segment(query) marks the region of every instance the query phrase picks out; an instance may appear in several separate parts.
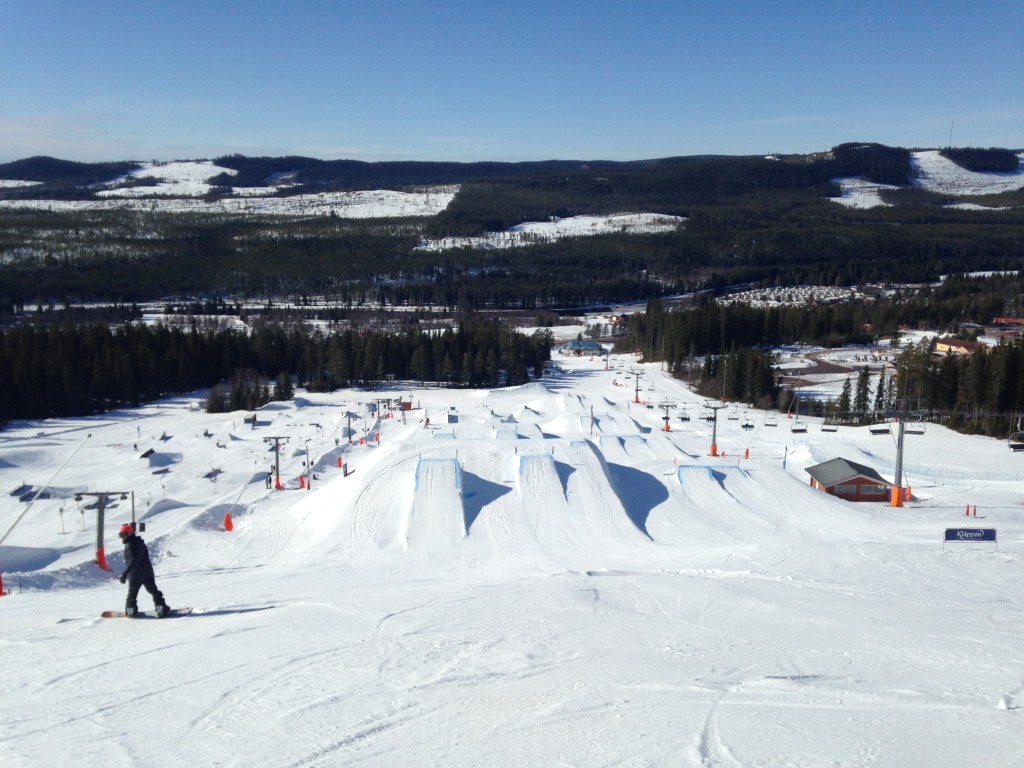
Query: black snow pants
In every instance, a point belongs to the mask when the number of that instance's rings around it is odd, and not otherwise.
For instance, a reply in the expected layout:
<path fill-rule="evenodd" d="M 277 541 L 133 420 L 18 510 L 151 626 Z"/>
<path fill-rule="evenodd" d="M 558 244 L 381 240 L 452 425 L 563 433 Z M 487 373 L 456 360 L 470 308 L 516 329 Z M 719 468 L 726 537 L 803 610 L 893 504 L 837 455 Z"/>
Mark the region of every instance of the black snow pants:
<path fill-rule="evenodd" d="M 154 606 L 158 608 L 167 606 L 163 594 L 157 587 L 152 569 L 150 571 L 131 576 L 128 581 L 128 592 L 126 600 L 126 611 L 133 612 L 137 610 L 137 597 L 141 588 L 145 588 L 148 593 L 152 596 L 154 602 Z"/>

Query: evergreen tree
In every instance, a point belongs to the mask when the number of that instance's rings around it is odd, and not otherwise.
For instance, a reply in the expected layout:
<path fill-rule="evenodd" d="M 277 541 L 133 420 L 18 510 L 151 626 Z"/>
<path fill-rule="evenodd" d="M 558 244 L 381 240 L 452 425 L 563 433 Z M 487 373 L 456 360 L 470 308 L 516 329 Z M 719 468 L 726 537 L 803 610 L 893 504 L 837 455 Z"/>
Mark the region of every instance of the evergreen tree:
<path fill-rule="evenodd" d="M 887 396 L 885 367 L 883 366 L 879 376 L 878 383 L 876 389 L 874 401 L 874 409 L 876 414 L 884 414 L 887 410 Z"/>
<path fill-rule="evenodd" d="M 838 414 L 841 419 L 848 419 L 851 412 L 851 403 L 852 385 L 850 377 L 847 377 L 844 382 L 838 402 L 837 406 Z"/>
<path fill-rule="evenodd" d="M 859 419 L 863 420 L 867 416 L 870 400 L 870 379 L 869 368 L 865 365 L 861 370 L 858 377 L 855 397 L 853 405 L 853 411 Z"/>
<path fill-rule="evenodd" d="M 273 398 L 276 401 L 290 401 L 294 396 L 294 389 L 290 375 L 286 372 L 282 371 L 278 375 L 274 385 Z"/>

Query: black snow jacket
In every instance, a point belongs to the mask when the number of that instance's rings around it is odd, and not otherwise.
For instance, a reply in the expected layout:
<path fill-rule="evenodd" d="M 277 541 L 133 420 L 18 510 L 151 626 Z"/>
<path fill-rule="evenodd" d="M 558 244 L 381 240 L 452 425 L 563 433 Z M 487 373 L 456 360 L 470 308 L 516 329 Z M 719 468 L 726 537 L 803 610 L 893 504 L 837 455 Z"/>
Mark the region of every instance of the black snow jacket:
<path fill-rule="evenodd" d="M 125 568 L 122 574 L 122 580 L 143 580 L 147 577 L 153 577 L 153 570 L 147 547 L 143 539 L 136 535 L 130 535 L 124 539 L 124 550 Z"/>

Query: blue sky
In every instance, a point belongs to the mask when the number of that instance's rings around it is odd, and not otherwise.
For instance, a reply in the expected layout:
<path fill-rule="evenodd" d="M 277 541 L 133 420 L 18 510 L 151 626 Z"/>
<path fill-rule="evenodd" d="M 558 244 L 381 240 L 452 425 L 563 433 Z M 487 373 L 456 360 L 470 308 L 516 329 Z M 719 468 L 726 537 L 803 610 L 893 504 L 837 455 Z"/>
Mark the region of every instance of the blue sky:
<path fill-rule="evenodd" d="M 815 152 L 846 141 L 876 141 L 896 146 L 935 147 L 953 145 L 1024 148 L 1024 1 L 889 2 L 758 2 L 460 1 L 164 0 L 0 0 L 0 162 L 40 154 L 85 161 L 207 158 L 233 152 L 252 155 L 301 154 L 325 158 L 442 160 L 633 159 L 709 153 Z"/>

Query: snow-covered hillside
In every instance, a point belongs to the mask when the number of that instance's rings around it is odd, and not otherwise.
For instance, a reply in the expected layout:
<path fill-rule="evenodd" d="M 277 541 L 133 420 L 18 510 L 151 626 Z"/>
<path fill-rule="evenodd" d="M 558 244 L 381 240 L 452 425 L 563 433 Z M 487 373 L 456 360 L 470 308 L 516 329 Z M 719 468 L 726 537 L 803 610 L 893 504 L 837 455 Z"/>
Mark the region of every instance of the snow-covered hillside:
<path fill-rule="evenodd" d="M 1016 171 L 1005 173 L 982 173 L 965 170 L 950 160 L 944 157 L 937 150 L 916 152 L 911 154 L 911 163 L 916 175 L 916 185 L 926 190 L 940 194 L 971 196 L 994 194 L 1024 188 L 1024 165 L 1019 166 Z M 1024 153 L 1017 155 L 1024 162 Z"/>
<path fill-rule="evenodd" d="M 384 190 L 277 195 L 291 185 L 289 176 L 278 186 L 250 188 L 235 187 L 230 196 L 205 198 L 214 188 L 209 181 L 222 173 L 236 175 L 234 170 L 218 166 L 208 160 L 142 164 L 141 168 L 125 177 L 111 181 L 108 188 L 97 193 L 101 200 L 0 200 L 0 209 L 26 209 L 56 211 L 121 210 L 238 215 L 303 216 L 330 216 L 353 219 L 435 216 L 447 208 L 459 190 L 458 185 L 439 186 L 411 192 Z M 572 237 L 612 233 L 644 233 L 670 231 L 685 221 L 679 217 L 640 213 L 603 216 L 580 216 L 541 222 L 525 222 L 506 231 L 475 238 L 450 238 L 422 242 L 420 249 L 438 251 L 462 247 L 485 248 L 509 248 Z M 18 187 L 32 182 L 0 181 L 0 186 Z"/>
<path fill-rule="evenodd" d="M 9 595 L 0 599 L 0 662 L 6 676 L 0 706 L 0 761 L 3 765 L 152 766 L 628 765 L 887 766 L 1014 765 L 1024 749 L 1024 670 L 1018 638 L 1024 615 L 1024 467 L 1003 441 L 958 435 L 936 426 L 907 437 L 903 471 L 914 497 L 903 508 L 844 502 L 809 488 L 806 467 L 842 455 L 893 479 L 896 434 L 857 429 L 791 431 L 791 420 L 725 403 L 716 428 L 716 457 L 706 403 L 652 365 L 630 358 L 557 358 L 555 375 L 523 387 L 490 391 L 411 389 L 305 394 L 254 413 L 205 414 L 200 393 L 106 416 L 11 424 L 0 435 L 0 567 Z M 172 606 L 194 606 L 191 617 L 136 621 L 99 619 L 100 611 L 122 607 L 125 589 L 115 579 L 122 562 L 114 532 L 134 511 L 155 560 L 158 583 Z M 95 564 L 97 514 L 88 493 L 111 493 L 103 542 L 111 573 Z M 997 528 L 998 544 L 942 544 L 945 528 Z M 282 491 L 265 485 L 279 439 Z M 408 402 L 411 410 L 378 410 L 382 398 Z"/>
<path fill-rule="evenodd" d="M 982 173 L 965 170 L 940 154 L 938 150 L 911 152 L 910 160 L 915 176 L 915 186 L 928 191 L 946 195 L 969 196 L 995 194 L 1024 188 L 1024 162 L 1014 172 L 1006 173 Z M 860 178 L 841 178 L 833 180 L 841 188 L 841 196 L 832 200 L 850 207 L 867 208 L 888 205 L 882 201 L 881 191 L 898 188 L 891 185 L 873 183 Z M 980 210 L 981 206 L 973 205 L 971 209 Z M 1024 154 L 1020 153 L 1017 157 L 1024 161 Z"/>
<path fill-rule="evenodd" d="M 108 189 L 97 193 L 102 197 L 136 197 L 140 196 L 199 197 L 213 190 L 209 180 L 221 174 L 238 175 L 236 170 L 218 166 L 208 159 L 198 161 L 179 161 L 164 163 L 145 163 L 137 170 L 120 179 L 111 182 Z M 142 186 L 130 186 L 131 183 L 144 180 L 148 182 Z M 271 192 L 276 191 L 275 187 L 267 189 Z"/>
<path fill-rule="evenodd" d="M 252 188 L 233 188 L 230 196 L 204 199 L 213 189 L 209 181 L 222 173 L 235 174 L 233 170 L 214 165 L 211 161 L 179 161 L 166 163 L 147 163 L 127 177 L 112 181 L 109 188 L 96 193 L 103 200 L 0 200 L 0 209 L 26 209 L 56 211 L 121 210 L 173 213 L 200 213 L 240 215 L 299 216 L 334 216 L 353 219 L 432 216 L 442 212 L 450 203 L 459 189 L 454 185 L 439 186 L 410 192 L 382 190 L 296 194 L 279 197 L 274 196 L 289 185 Z M 7 181 L 6 186 L 24 185 L 28 182 Z M 139 180 L 153 180 L 139 186 Z"/>

